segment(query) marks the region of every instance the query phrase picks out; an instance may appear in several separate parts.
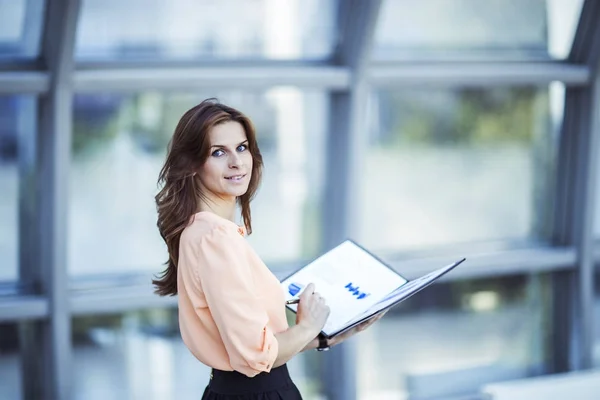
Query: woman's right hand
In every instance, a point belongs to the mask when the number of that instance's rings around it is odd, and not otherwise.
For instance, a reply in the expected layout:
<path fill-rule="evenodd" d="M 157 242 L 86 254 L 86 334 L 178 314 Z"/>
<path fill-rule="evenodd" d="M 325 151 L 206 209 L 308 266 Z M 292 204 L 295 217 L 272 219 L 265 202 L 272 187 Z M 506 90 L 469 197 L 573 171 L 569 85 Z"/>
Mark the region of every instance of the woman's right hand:
<path fill-rule="evenodd" d="M 297 310 L 297 317 L 296 321 L 298 325 L 301 325 L 311 330 L 316 336 L 320 333 L 324 326 L 330 313 L 330 308 L 326 304 L 325 300 L 319 294 L 314 292 L 315 286 L 311 282 L 305 289 L 299 297 L 299 302 Z"/>

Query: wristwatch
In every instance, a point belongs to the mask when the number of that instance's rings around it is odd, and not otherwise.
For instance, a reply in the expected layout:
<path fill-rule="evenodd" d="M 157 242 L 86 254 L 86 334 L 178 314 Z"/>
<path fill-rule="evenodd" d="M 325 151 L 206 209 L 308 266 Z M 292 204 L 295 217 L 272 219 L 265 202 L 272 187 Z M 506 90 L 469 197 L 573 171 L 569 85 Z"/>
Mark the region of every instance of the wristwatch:
<path fill-rule="evenodd" d="M 321 334 L 319 335 L 318 336 L 318 346 L 316 350 L 319 351 L 328 351 L 330 348 L 327 339 Z"/>

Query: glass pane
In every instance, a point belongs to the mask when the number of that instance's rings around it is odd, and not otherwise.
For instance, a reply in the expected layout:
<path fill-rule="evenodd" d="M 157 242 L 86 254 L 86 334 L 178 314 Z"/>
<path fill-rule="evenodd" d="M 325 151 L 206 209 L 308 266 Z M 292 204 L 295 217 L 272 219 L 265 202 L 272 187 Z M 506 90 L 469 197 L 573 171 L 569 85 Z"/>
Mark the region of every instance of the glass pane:
<path fill-rule="evenodd" d="M 544 308 L 549 287 L 547 277 L 536 277 L 499 278 L 434 285 L 423 295 L 417 295 L 391 311 L 381 320 L 357 336 L 357 385 L 360 399 L 413 399 L 470 398 L 486 383 L 544 374 L 547 343 L 550 331 L 549 310 Z"/>
<path fill-rule="evenodd" d="M 333 47 L 334 33 L 335 0 L 156 0 L 84 0 L 76 44 L 76 58 L 83 61 L 98 60 L 123 60 L 166 59 L 170 60 L 251 59 L 324 59 L 330 55 Z"/>
<path fill-rule="evenodd" d="M 18 326 L 15 324 L 9 324 L 5 323 L 0 325 L 0 391 L 3 399 L 22 399 L 22 370 L 21 366 L 19 348 Z"/>
<path fill-rule="evenodd" d="M 4 59 L 30 59 L 38 56 L 41 36 L 42 19 L 45 1 L 41 0 L 35 0 L 31 1 L 23 0 L 0 0 L 0 61 Z"/>
<path fill-rule="evenodd" d="M 0 96 L 0 186 L 2 193 L 0 197 L 0 281 L 15 281 L 18 276 L 18 259 L 19 231 L 18 227 L 19 209 L 19 163 L 25 165 L 27 156 L 30 162 L 35 132 L 35 106 L 33 97 L 17 96 Z"/>
<path fill-rule="evenodd" d="M 73 340 L 74 352 L 73 369 L 74 399 L 88 400 L 121 399 L 199 399 L 209 379 L 210 369 L 198 361 L 190 352 L 182 341 L 179 333 L 176 310 L 150 310 L 146 311 L 116 315 L 78 317 L 73 320 Z M 311 373 L 319 359 L 314 360 L 303 354 L 288 362 L 290 374 L 306 399 L 315 399 L 317 384 Z"/>
<path fill-rule="evenodd" d="M 292 88 L 275 88 L 264 92 L 236 92 L 185 94 L 144 93 L 130 96 L 108 95 L 82 95 L 76 97 L 70 198 L 69 269 L 72 274 L 92 274 L 129 271 L 159 271 L 167 257 L 166 248 L 157 230 L 154 197 L 157 191 L 156 182 L 165 157 L 165 149 L 177 122 L 184 112 L 207 97 L 217 96 L 221 101 L 246 113 L 254 122 L 265 165 L 261 187 L 252 207 L 253 234 L 248 239 L 266 262 L 290 261 L 316 256 L 319 237 L 320 194 L 322 190 L 324 134 L 326 127 L 327 99 L 324 93 L 302 91 Z"/>
<path fill-rule="evenodd" d="M 475 241 L 504 242 L 547 238 L 551 232 L 554 174 L 558 134 L 562 113 L 561 102 L 564 98 L 564 86 L 554 84 L 550 89 L 534 88 L 478 88 L 390 91 L 382 90 L 374 93 L 371 99 L 370 113 L 369 146 L 362 181 L 361 239 L 366 246 L 375 250 L 402 250 Z"/>
<path fill-rule="evenodd" d="M 571 47 L 582 6 L 584 0 L 532 0 L 524 2 L 520 0 L 428 0 L 422 1 L 400 0 L 384 0 L 380 13 L 376 31 L 373 58 L 377 60 L 402 60 L 452 58 L 489 58 L 512 59 L 532 58 L 541 59 L 553 58 L 562 59 L 567 57 Z"/>

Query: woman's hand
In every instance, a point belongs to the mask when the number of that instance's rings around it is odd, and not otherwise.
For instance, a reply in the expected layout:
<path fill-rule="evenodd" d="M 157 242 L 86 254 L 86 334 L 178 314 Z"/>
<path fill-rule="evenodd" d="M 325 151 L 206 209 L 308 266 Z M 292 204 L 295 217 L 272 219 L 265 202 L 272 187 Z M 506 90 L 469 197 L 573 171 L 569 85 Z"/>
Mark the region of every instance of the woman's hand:
<path fill-rule="evenodd" d="M 329 347 L 332 347 L 343 342 L 358 333 L 363 331 L 372 325 L 380 319 L 386 314 L 388 310 L 385 311 L 361 323 L 355 327 L 342 334 L 336 336 L 328 341 Z"/>
<path fill-rule="evenodd" d="M 314 292 L 314 284 L 310 283 L 305 289 L 299 297 L 299 302 L 297 310 L 297 325 L 303 326 L 311 331 L 316 336 L 320 333 L 324 326 L 330 313 L 330 309 L 326 304 L 324 299 L 319 294 Z"/>

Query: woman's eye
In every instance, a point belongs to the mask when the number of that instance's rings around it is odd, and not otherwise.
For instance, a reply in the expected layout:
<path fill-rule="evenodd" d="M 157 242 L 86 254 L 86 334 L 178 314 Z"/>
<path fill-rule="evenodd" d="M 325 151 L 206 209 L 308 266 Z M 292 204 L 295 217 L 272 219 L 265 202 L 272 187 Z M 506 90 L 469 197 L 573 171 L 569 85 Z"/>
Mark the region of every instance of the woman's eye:
<path fill-rule="evenodd" d="M 242 152 L 246 150 L 247 150 L 247 146 L 245 145 L 240 145 L 237 149 L 238 152 Z"/>
<path fill-rule="evenodd" d="M 224 153 L 224 151 L 220 149 L 216 150 L 212 153 L 212 156 L 217 157 L 219 157 L 223 155 Z"/>

